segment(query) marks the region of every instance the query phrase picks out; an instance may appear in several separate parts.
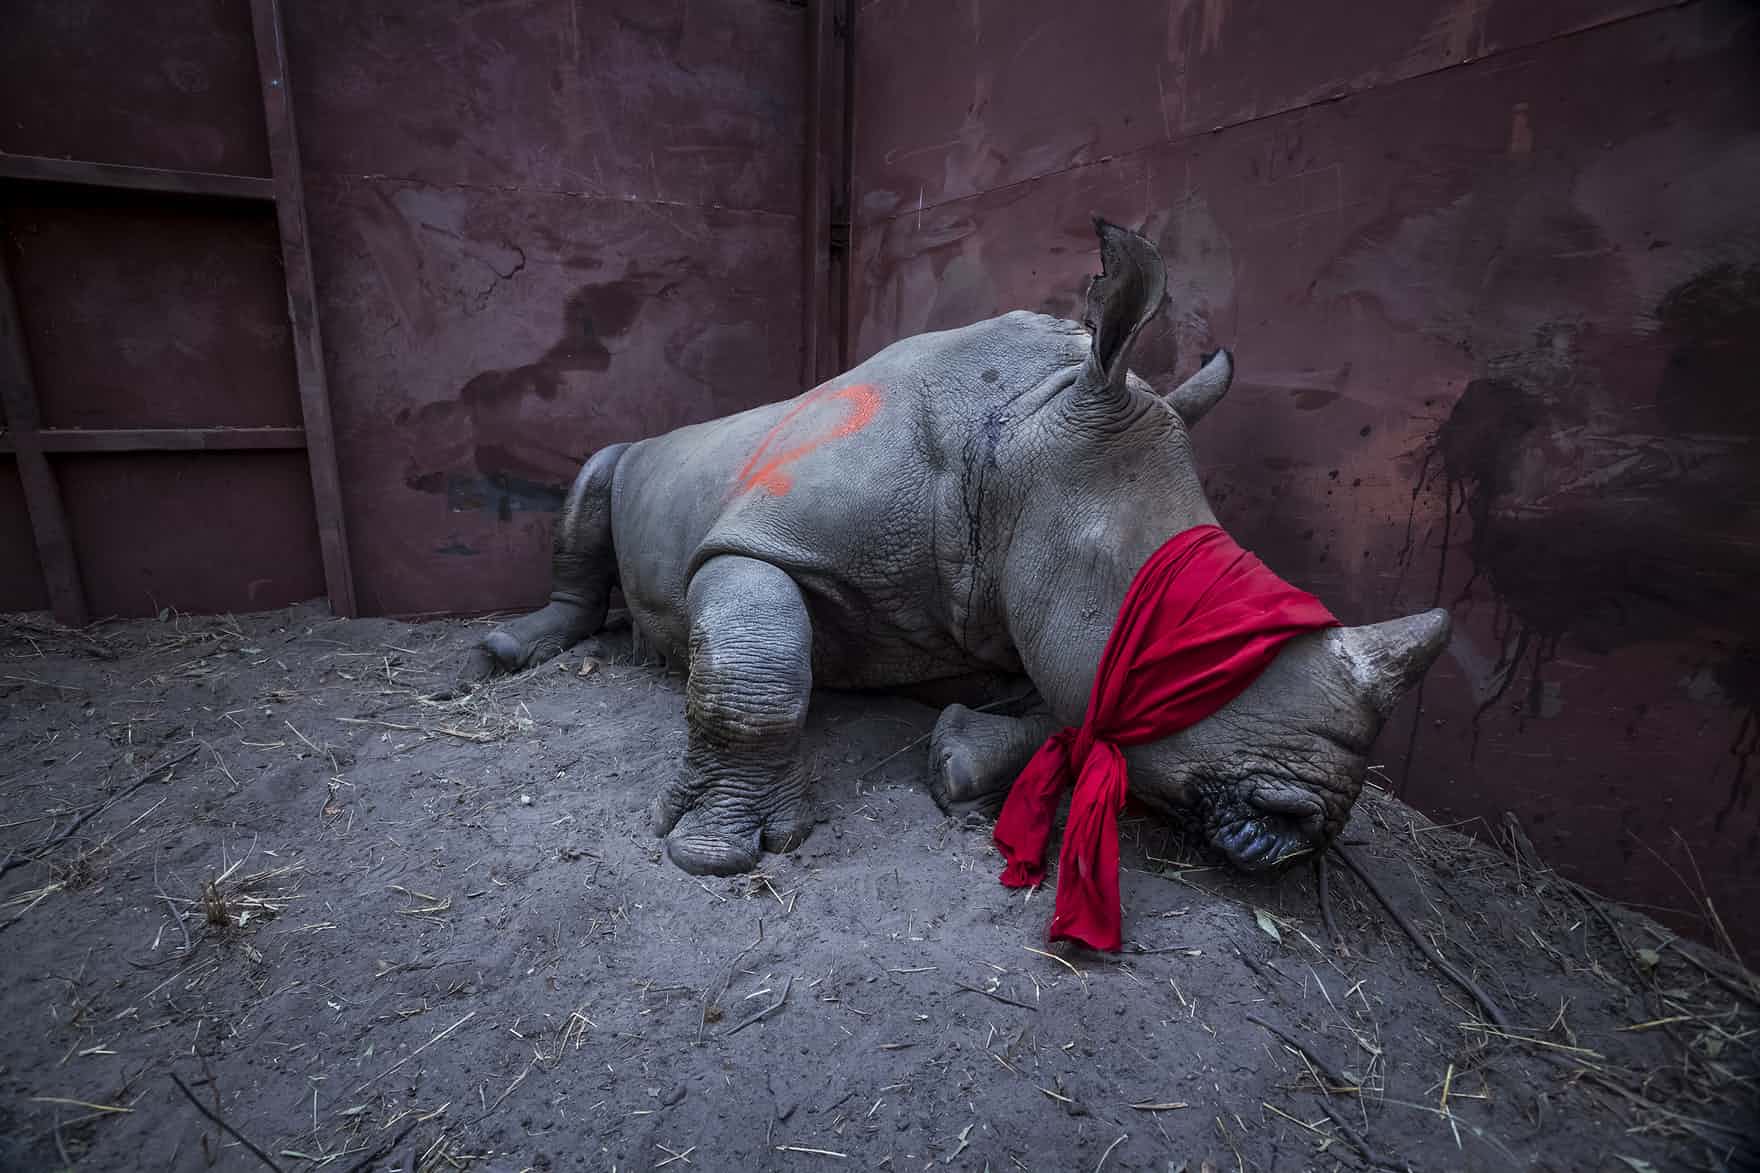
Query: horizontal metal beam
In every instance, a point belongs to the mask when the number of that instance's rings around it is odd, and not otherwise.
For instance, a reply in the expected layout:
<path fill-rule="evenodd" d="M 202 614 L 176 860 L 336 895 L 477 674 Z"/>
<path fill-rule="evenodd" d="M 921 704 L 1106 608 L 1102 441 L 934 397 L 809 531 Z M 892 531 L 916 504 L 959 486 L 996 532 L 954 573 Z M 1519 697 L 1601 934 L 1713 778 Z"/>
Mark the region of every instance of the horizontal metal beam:
<path fill-rule="evenodd" d="M 0 153 L 0 178 L 172 193 L 199 196 L 265 201 L 273 201 L 275 193 L 273 179 L 218 173 L 183 171 Z"/>
<path fill-rule="evenodd" d="M 0 433 L 0 452 L 32 451 L 46 453 L 104 453 L 150 451 L 298 450 L 306 447 L 305 430 L 301 427 L 257 427 L 247 428 L 53 429 Z"/>

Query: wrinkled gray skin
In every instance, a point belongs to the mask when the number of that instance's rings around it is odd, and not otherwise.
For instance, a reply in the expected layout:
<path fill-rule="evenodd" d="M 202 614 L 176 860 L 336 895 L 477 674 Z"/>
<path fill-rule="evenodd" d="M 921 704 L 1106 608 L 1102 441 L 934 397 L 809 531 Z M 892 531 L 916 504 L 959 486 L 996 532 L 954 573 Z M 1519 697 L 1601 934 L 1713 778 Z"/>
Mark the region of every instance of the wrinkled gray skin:
<path fill-rule="evenodd" d="M 1024 311 L 898 342 L 828 385 L 831 391 L 863 383 L 875 389 L 867 426 L 839 436 L 861 417 L 863 397 L 824 394 L 785 420 L 800 398 L 600 451 L 582 468 L 557 524 L 551 603 L 489 634 L 466 670 L 467 680 L 532 666 L 603 627 L 612 586 L 621 586 L 638 634 L 673 663 L 687 663 L 688 752 L 655 804 L 654 825 L 676 864 L 693 873 L 738 873 L 802 842 L 813 822 L 800 738 L 812 688 L 895 689 L 1024 674 L 1043 701 L 1040 714 L 1015 718 L 950 705 L 931 737 L 931 793 L 946 810 L 994 809 L 1042 737 L 1081 719 L 1107 634 L 1135 572 L 1170 535 L 1216 520 L 1201 489 L 1188 430 L 1225 394 L 1232 372 L 1226 352 L 1165 397 L 1126 371 L 1131 342 L 1163 302 L 1163 263 L 1144 237 L 1097 221 L 1105 273 L 1090 283 L 1085 326 Z M 1132 795 L 1154 808 L 1199 822 L 1208 840 L 1238 867 L 1254 871 L 1327 843 L 1344 826 L 1382 721 L 1445 645 L 1450 622 L 1442 611 L 1295 638 L 1253 685 L 1215 715 L 1169 738 L 1127 750 Z M 779 468 L 789 487 L 757 475 L 770 458 L 808 448 L 815 437 L 825 441 Z"/>

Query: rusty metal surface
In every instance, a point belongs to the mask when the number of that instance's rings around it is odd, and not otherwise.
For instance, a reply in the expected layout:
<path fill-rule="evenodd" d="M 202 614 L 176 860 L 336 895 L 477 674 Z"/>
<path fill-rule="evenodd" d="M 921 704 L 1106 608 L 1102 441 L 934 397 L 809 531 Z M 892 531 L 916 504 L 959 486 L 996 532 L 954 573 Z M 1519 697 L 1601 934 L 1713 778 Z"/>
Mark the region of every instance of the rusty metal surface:
<path fill-rule="evenodd" d="M 6 5 L 0 28 L 0 151 L 138 166 L 265 176 L 268 166 L 248 6 L 232 0 L 169 0 L 145 4 L 127 0 L 21 0 Z"/>
<path fill-rule="evenodd" d="M 861 9 L 858 168 L 863 178 L 859 214 L 865 221 L 987 191 L 1451 67 L 1668 4 L 1663 0 L 1379 0 L 1353 5 L 1346 20 L 1335 6 L 1264 0 L 1112 0 L 1102 9 L 1061 0 L 879 0 Z"/>
<path fill-rule="evenodd" d="M 62 456 L 54 460 L 92 615 L 150 615 L 167 606 L 197 612 L 266 609 L 322 596 L 324 588 L 310 485 L 303 452 L 143 453 Z"/>
<path fill-rule="evenodd" d="M 363 607 L 368 613 L 483 610 L 532 604 L 548 593 L 549 528 L 568 484 L 590 451 L 794 393 L 798 376 L 798 283 L 794 218 L 516 193 L 488 195 L 391 184 L 333 186 L 319 179 L 314 241 L 336 399 L 339 444 Z"/>
<path fill-rule="evenodd" d="M 990 27 L 962 49 L 991 96 L 974 114 L 970 87 L 942 86 L 940 57 L 921 58 L 941 24 L 928 8 L 887 0 L 864 11 L 859 184 L 868 218 L 859 235 L 858 357 L 897 337 L 1022 305 L 1068 315 L 1094 262 L 1090 211 L 1145 225 L 1169 257 L 1171 304 L 1139 365 L 1164 384 L 1219 344 L 1237 350 L 1238 386 L 1196 436 L 1207 485 L 1223 522 L 1288 578 L 1317 591 L 1349 622 L 1451 605 L 1459 633 L 1422 694 L 1382 736 L 1381 758 L 1402 795 L 1445 818 L 1519 812 L 1543 854 L 1616 894 L 1655 906 L 1694 907 L 1670 866 L 1694 874 L 1673 832 L 1680 831 L 1731 929 L 1749 946 L 1760 944 L 1760 795 L 1760 622 L 1750 602 L 1760 575 L 1760 418 L 1752 392 L 1760 325 L 1760 248 L 1751 193 L 1760 189 L 1760 92 L 1751 7 L 1699 2 L 1496 53 L 1486 59 L 1265 118 L 1233 98 L 1216 107 L 1250 121 L 1133 150 L 1108 139 L 1090 165 L 1060 146 L 1060 171 L 1034 180 L 1017 144 L 1076 142 L 1119 113 L 1123 86 L 1153 84 L 1155 64 L 1131 62 L 1136 80 L 1018 73 L 1037 51 L 1034 19 Z M 1222 13 L 1215 41 L 1166 40 L 1162 8 L 1108 36 L 1121 52 L 1171 52 L 1196 70 L 1212 57 L 1253 73 L 1266 93 L 1288 82 L 1291 53 L 1252 62 L 1279 22 L 1247 20 L 1254 4 L 1203 4 Z M 915 209 L 919 190 L 960 191 L 979 182 L 980 194 Z M 1020 107 L 1003 100 L 1031 81 L 1051 91 Z M 1005 159 L 994 173 L 963 171 L 956 159 Z M 966 129 L 955 156 L 939 144 L 950 127 Z M 1067 62 L 1105 62 L 1070 50 Z"/>
<path fill-rule="evenodd" d="M 0 455 L 0 611 L 38 610 L 49 607 L 49 597 L 37 557 L 15 458 Z"/>
<path fill-rule="evenodd" d="M 466 15 L 400 4 L 335 2 L 289 7 L 289 52 L 307 176 L 308 208 L 360 602 L 365 613 L 455 612 L 530 606 L 548 592 L 549 529 L 567 484 L 592 450 L 794 393 L 799 388 L 801 168 L 804 10 L 781 4 L 565 3 L 540 0 L 474 9 Z"/>
<path fill-rule="evenodd" d="M 709 205 L 795 214 L 799 206 L 804 10 L 775 2 L 656 0 L 522 0 L 468 8 L 387 0 L 324 0 L 290 6 L 286 19 L 306 169 L 315 174 L 388 177 L 434 185 L 468 185 L 486 190 L 571 192 L 662 205 Z"/>
<path fill-rule="evenodd" d="M 170 427 L 299 425 L 300 418 L 273 211 L 263 205 L 201 202 L 166 196 L 25 184 L 0 189 L 0 219 L 46 427 Z"/>
<path fill-rule="evenodd" d="M 288 6 L 284 16 L 345 508 L 362 609 L 401 613 L 518 608 L 545 594 L 551 517 L 580 460 L 594 448 L 790 394 L 800 386 L 800 238 L 805 8 L 785 3 L 526 0 L 473 7 L 312 0 Z M 189 427 L 294 425 L 300 423 L 273 212 L 24 183 L 4 183 L 24 309 L 48 426 Z M 0 44 L 0 150 L 134 165 L 269 174 L 248 5 L 198 0 L 143 6 L 41 1 L 15 6 Z M 184 521 L 185 584 L 168 561 L 154 568 L 161 601 L 242 609 L 261 597 L 215 595 L 205 569 L 231 550 L 231 534 L 198 511 Z M 121 580 L 93 586 L 94 608 L 148 610 L 140 592 Z M 265 492 L 259 511 L 278 509 L 282 484 L 231 478 L 233 493 Z M 137 562 L 112 557 L 85 576 L 136 573 Z M 0 557 L 20 566 L 29 548 L 0 545 Z M 122 527 L 89 508 L 79 523 Z M 298 562 L 284 581 L 305 581 L 311 568 Z"/>

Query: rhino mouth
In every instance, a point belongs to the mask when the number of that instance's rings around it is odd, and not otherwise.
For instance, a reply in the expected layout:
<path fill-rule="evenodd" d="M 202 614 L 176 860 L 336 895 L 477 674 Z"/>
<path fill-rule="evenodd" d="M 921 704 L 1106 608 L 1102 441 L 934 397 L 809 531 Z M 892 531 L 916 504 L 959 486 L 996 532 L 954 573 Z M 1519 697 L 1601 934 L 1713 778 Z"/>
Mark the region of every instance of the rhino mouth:
<path fill-rule="evenodd" d="M 1210 842 L 1237 869 L 1248 872 L 1268 871 L 1293 858 L 1311 851 L 1314 846 L 1300 827 L 1287 820 L 1274 817 L 1249 817 L 1227 825 L 1211 833 Z"/>
<path fill-rule="evenodd" d="M 1324 804 L 1315 796 L 1280 784 L 1253 792 L 1248 797 L 1214 805 L 1206 822 L 1208 842 L 1237 869 L 1246 872 L 1265 872 L 1323 847 L 1327 837 Z"/>

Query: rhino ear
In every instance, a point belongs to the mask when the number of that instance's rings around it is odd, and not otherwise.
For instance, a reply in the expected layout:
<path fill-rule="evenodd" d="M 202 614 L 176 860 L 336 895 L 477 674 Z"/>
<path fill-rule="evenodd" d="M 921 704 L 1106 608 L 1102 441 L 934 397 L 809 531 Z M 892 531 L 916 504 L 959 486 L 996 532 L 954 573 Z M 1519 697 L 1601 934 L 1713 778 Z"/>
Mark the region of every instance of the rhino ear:
<path fill-rule="evenodd" d="M 1216 352 L 1199 370 L 1167 395 L 1166 399 L 1188 427 L 1193 426 L 1225 396 L 1231 385 L 1234 371 L 1231 353 L 1224 348 Z"/>
<path fill-rule="evenodd" d="M 1165 267 L 1154 245 L 1144 236 L 1096 217 L 1093 223 L 1099 236 L 1103 272 L 1089 282 L 1084 320 L 1092 335 L 1091 349 L 1075 393 L 1111 401 L 1124 400 L 1129 351 L 1138 333 L 1158 312 L 1165 295 Z"/>
<path fill-rule="evenodd" d="M 1409 689 L 1419 681 L 1448 642 L 1452 624 L 1449 611 L 1439 608 L 1367 626 L 1339 628 L 1331 636 L 1353 679 L 1376 711 L 1385 719 Z"/>

